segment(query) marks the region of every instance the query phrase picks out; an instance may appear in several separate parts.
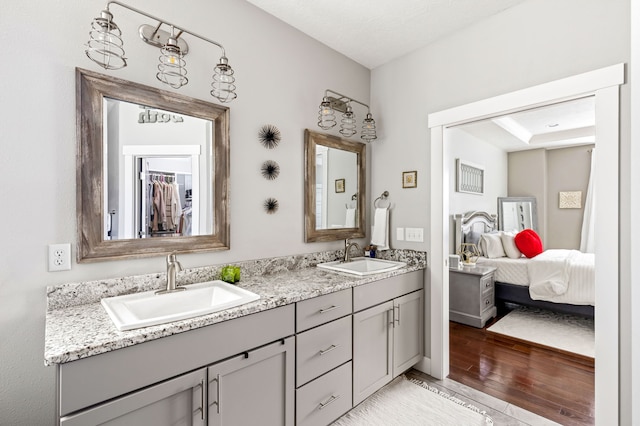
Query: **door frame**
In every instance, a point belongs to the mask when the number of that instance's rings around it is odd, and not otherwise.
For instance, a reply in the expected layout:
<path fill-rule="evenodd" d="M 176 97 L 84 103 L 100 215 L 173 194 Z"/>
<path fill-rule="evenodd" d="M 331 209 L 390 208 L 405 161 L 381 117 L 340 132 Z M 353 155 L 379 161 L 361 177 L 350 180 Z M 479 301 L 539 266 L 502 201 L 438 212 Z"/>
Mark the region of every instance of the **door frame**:
<path fill-rule="evenodd" d="M 598 197 L 595 213 L 598 217 L 607 219 L 596 221 L 596 283 L 608 283 L 596 287 L 595 326 L 595 386 L 595 404 L 597 419 L 607 419 L 608 424 L 617 424 L 619 419 L 619 286 L 619 96 L 619 86 L 624 84 L 625 65 L 622 63 L 430 114 L 427 119 L 430 132 L 431 186 L 430 221 L 431 234 L 429 242 L 430 262 L 430 299 L 431 319 L 430 336 L 431 344 L 430 375 L 442 379 L 449 374 L 449 281 L 448 277 L 449 215 L 449 174 L 453 166 L 444 162 L 448 157 L 447 128 L 464 123 L 588 96 L 595 96 L 596 146 L 598 150 L 597 168 L 608 172 L 596 174 L 595 186 Z"/>

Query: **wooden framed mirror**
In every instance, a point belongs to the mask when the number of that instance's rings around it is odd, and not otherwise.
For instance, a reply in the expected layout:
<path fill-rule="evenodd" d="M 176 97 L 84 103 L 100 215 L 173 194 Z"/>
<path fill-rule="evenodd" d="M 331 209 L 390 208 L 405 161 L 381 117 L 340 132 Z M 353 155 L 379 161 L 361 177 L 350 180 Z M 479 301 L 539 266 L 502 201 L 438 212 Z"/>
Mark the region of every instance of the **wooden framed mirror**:
<path fill-rule="evenodd" d="M 365 237 L 366 159 L 366 148 L 365 144 L 307 130 L 305 132 L 305 242 L 330 241 L 351 238 L 361 238 Z"/>
<path fill-rule="evenodd" d="M 81 69 L 76 69 L 76 122 L 78 142 L 77 159 L 77 218 L 78 238 L 77 261 L 83 262 L 152 256 L 175 252 L 181 253 L 230 249 L 228 193 L 229 177 L 229 109 L 215 104 Z"/>

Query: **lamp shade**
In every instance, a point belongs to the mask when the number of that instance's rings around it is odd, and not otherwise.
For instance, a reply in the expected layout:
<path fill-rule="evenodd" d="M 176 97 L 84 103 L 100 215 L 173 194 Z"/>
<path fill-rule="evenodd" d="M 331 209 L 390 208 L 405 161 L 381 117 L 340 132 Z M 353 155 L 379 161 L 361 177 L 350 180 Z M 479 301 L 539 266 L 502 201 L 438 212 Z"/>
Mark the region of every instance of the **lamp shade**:
<path fill-rule="evenodd" d="M 335 114 L 333 109 L 328 98 L 324 97 L 319 107 L 318 126 L 324 130 L 328 130 L 336 125 Z"/>
<path fill-rule="evenodd" d="M 235 82 L 234 71 L 228 63 L 228 59 L 224 56 L 222 56 L 219 62 L 214 69 L 213 81 L 211 85 L 212 89 L 210 93 L 221 102 L 230 102 L 237 98 Z"/>
<path fill-rule="evenodd" d="M 113 15 L 107 10 L 103 10 L 99 17 L 94 18 L 91 24 L 90 37 L 85 52 L 88 58 L 105 69 L 112 70 L 124 68 L 127 64 L 123 47 L 122 32 L 113 20 Z"/>

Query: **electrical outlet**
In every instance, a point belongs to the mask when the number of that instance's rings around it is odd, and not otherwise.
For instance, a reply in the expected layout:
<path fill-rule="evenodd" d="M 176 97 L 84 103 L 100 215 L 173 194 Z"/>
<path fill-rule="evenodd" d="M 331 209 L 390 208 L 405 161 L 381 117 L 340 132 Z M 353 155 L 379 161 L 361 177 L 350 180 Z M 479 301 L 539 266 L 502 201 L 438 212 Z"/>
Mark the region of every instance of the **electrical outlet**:
<path fill-rule="evenodd" d="M 53 244 L 48 246 L 48 268 L 49 272 L 71 270 L 71 246 L 68 242 L 63 244 Z"/>
<path fill-rule="evenodd" d="M 396 231 L 396 237 L 397 241 L 402 241 L 405 239 L 405 235 L 404 228 L 397 228 Z"/>

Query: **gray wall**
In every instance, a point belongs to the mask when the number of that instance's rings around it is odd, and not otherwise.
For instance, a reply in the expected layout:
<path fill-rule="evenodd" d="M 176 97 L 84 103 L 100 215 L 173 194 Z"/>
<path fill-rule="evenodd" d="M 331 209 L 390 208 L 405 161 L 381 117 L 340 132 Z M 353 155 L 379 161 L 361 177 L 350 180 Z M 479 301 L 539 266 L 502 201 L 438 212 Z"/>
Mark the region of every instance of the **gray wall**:
<path fill-rule="evenodd" d="M 75 137 L 75 67 L 85 68 L 167 90 L 155 77 L 158 50 L 143 43 L 137 36 L 137 26 L 149 20 L 113 5 L 114 20 L 122 27 L 129 66 L 121 71 L 103 71 L 86 58 L 84 51 L 92 18 L 98 15 L 105 3 L 74 0 L 55 2 L 40 0 L 29 2 L 1 2 L 0 27 L 4 56 L 12 58 L 0 81 L 0 92 L 5 102 L 0 103 L 2 153 L 0 157 L 1 193 L 6 206 L 1 217 L 5 227 L 0 243 L 0 379 L 0 423 L 4 425 L 53 425 L 55 388 L 54 368 L 43 366 L 44 340 L 45 291 L 46 285 L 164 271 L 164 257 L 72 265 L 72 271 L 47 273 L 47 244 L 71 242 L 75 258 L 76 224 Z M 127 0 L 128 4 L 169 20 L 222 43 L 237 77 L 238 99 L 230 104 L 231 162 L 231 251 L 180 255 L 184 268 L 340 248 L 341 242 L 305 244 L 303 237 L 303 139 L 305 127 L 317 130 L 317 110 L 325 89 L 330 88 L 369 104 L 370 71 L 245 2 L 236 0 L 193 0 L 185 7 L 177 7 L 174 1 Z M 212 69 L 220 51 L 190 38 L 191 52 L 186 58 L 190 81 L 179 93 L 216 103 L 209 94 Z M 267 151 L 258 141 L 259 128 L 266 124 L 276 125 L 283 134 L 279 147 Z M 280 177 L 272 182 L 260 175 L 261 164 L 270 158 L 281 165 Z M 268 196 L 280 200 L 280 208 L 275 215 L 266 215 L 261 205 Z M 271 66 L 277 57 L 279 67 Z"/>
<path fill-rule="evenodd" d="M 514 152 L 508 154 L 508 196 L 525 196 L 536 197 L 538 214 L 538 232 L 542 240 L 546 242 L 547 232 L 546 204 L 547 200 L 547 170 L 546 153 L 544 149 L 538 149 L 526 151 Z"/>
<path fill-rule="evenodd" d="M 589 180 L 591 155 L 588 151 L 589 147 L 585 146 L 552 150 L 547 151 L 547 200 L 546 204 L 547 230 L 545 248 L 554 249 L 580 249 L 582 222 L 584 211 L 584 203 L 586 199 L 586 192 Z M 578 209 L 559 209 L 559 191 L 582 191 L 582 207 Z"/>
<path fill-rule="evenodd" d="M 429 184 L 430 140 L 427 117 L 431 113 L 615 64 L 630 61 L 630 0 L 532 0 L 523 3 L 373 70 L 372 75 L 372 110 L 379 116 L 380 136 L 373 147 L 371 191 L 375 194 L 388 189 L 396 206 L 391 222 L 391 228 L 408 226 L 425 228 L 425 243 L 396 241 L 392 232 L 392 245 L 397 248 L 427 249 L 430 238 L 430 207 L 431 197 Z M 621 164 L 621 228 L 629 227 L 629 215 L 624 208 L 629 206 L 630 189 L 629 84 L 621 87 Z M 399 178 L 403 170 L 417 170 L 420 178 L 418 189 L 402 190 Z M 627 235 L 621 235 L 621 283 L 625 294 L 630 263 L 624 249 L 629 243 Z M 629 376 L 628 352 L 623 352 L 622 376 Z M 622 347 L 629 347 L 630 331 L 622 327 Z M 429 345 L 425 354 L 430 355 Z"/>
<path fill-rule="evenodd" d="M 508 196 L 534 196 L 537 200 L 539 233 L 546 249 L 579 249 L 584 205 L 590 172 L 590 156 L 589 151 L 593 145 L 558 149 L 545 150 L 541 149 L 508 153 L 509 172 L 508 183 Z M 559 209 L 559 191 L 582 191 L 582 207 L 578 209 Z"/>

